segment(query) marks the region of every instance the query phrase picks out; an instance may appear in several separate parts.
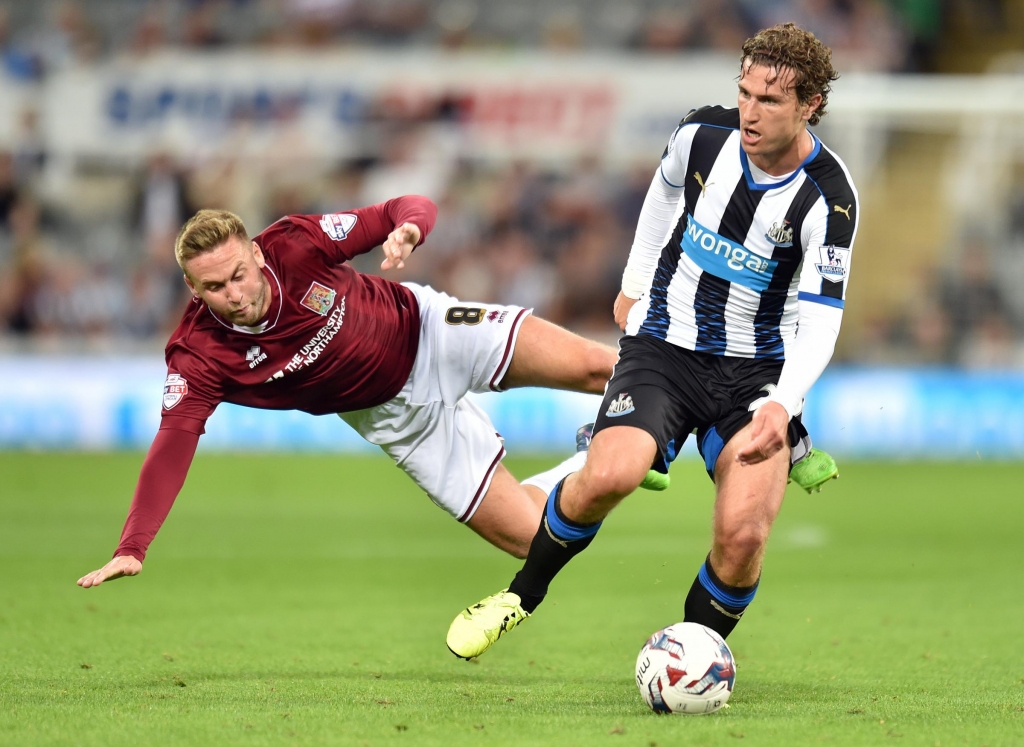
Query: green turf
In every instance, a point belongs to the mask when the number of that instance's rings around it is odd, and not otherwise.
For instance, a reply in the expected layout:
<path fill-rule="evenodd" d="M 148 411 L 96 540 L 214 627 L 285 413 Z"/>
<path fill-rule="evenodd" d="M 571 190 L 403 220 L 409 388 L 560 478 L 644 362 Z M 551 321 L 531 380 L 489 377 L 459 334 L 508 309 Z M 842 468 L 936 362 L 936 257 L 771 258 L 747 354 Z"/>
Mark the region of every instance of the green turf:
<path fill-rule="evenodd" d="M 201 456 L 140 577 L 82 591 L 73 581 L 106 560 L 117 538 L 142 456 L 38 455 L 0 453 L 0 744 L 189 745 L 205 744 L 606 745 L 1024 745 L 1024 583 L 1021 579 L 1024 521 L 1024 464 L 899 465 L 844 464 L 842 479 L 813 498 L 791 489 L 771 544 L 758 600 L 730 640 L 739 668 L 730 709 L 707 717 L 658 717 L 646 710 L 632 681 L 635 654 L 650 632 L 682 618 L 682 600 L 707 549 L 711 489 L 697 462 L 676 464 L 669 493 L 635 495 L 611 517 L 592 548 L 561 575 L 540 612 L 476 664 L 455 660 L 443 645 L 446 628 L 457 610 L 507 583 L 517 566 L 431 505 L 399 471 L 381 458 Z M 509 461 L 521 477 L 548 462 Z"/>

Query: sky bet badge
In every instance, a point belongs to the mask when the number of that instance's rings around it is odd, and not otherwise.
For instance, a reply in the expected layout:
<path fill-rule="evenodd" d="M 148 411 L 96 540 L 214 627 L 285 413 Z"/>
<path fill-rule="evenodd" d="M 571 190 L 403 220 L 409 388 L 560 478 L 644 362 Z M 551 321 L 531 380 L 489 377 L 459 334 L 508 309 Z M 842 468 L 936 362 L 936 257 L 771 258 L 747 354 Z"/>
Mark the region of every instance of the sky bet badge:
<path fill-rule="evenodd" d="M 187 381 L 177 373 L 169 373 L 165 381 L 163 392 L 163 407 L 169 410 L 179 403 L 188 393 L 188 388 Z"/>
<path fill-rule="evenodd" d="M 336 241 L 345 240 L 357 221 L 357 215 L 347 213 L 345 214 L 324 214 L 319 222 L 322 230 L 332 239 Z"/>
<path fill-rule="evenodd" d="M 301 301 L 301 305 L 313 311 L 322 316 L 326 316 L 334 304 L 336 292 L 314 281 Z"/>

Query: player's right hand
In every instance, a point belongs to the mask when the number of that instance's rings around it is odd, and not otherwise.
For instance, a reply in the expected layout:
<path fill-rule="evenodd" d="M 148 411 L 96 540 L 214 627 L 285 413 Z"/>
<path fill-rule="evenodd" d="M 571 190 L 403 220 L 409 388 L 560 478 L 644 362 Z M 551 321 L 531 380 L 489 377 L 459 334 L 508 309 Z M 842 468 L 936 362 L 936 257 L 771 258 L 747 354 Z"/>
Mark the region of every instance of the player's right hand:
<path fill-rule="evenodd" d="M 614 320 L 621 330 L 625 331 L 629 311 L 638 299 L 634 299 L 627 297 L 624 293 L 620 291 L 614 303 L 613 310 Z"/>
<path fill-rule="evenodd" d="M 389 235 L 382 246 L 385 256 L 381 266 L 382 270 L 397 269 L 404 269 L 406 261 L 421 239 L 421 232 L 418 226 L 410 222 L 406 222 L 395 228 Z"/>
<path fill-rule="evenodd" d="M 117 556 L 101 568 L 82 577 L 76 582 L 80 587 L 89 588 L 98 585 L 107 580 L 111 580 L 127 576 L 134 576 L 140 574 L 142 567 L 142 562 L 131 556 Z"/>

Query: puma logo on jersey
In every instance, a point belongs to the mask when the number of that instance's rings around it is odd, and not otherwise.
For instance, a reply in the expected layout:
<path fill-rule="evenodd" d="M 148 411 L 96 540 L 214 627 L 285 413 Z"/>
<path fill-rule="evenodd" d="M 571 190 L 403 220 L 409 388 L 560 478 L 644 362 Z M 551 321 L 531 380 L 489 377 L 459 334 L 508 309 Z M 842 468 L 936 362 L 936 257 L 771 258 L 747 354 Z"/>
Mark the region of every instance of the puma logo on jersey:
<path fill-rule="evenodd" d="M 713 185 L 714 183 L 705 184 L 701 175 L 699 172 L 694 172 L 694 177 L 698 184 L 701 188 L 701 193 L 703 197 L 706 192 L 706 188 Z"/>
<path fill-rule="evenodd" d="M 627 393 L 623 392 L 610 405 L 606 413 L 606 417 L 619 417 L 633 412 L 635 409 L 631 396 Z"/>
<path fill-rule="evenodd" d="M 834 212 L 842 213 L 846 216 L 848 220 L 852 220 L 849 211 L 852 207 L 852 203 L 845 208 L 843 208 L 838 205 L 834 205 Z"/>

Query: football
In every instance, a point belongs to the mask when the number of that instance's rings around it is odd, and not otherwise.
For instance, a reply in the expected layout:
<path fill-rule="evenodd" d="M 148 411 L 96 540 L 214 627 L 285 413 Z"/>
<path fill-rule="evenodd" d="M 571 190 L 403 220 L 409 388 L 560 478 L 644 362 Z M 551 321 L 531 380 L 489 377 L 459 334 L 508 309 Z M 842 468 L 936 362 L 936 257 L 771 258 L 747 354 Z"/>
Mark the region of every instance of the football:
<path fill-rule="evenodd" d="M 653 634 L 641 649 L 636 664 L 636 682 L 642 697 L 649 707 L 657 713 L 700 714 L 712 713 L 722 708 L 730 698 L 734 686 L 736 669 L 732 653 L 724 639 L 714 631 L 702 625 L 682 622 L 672 625 Z"/>

